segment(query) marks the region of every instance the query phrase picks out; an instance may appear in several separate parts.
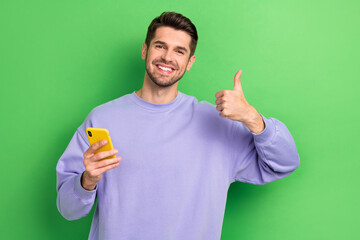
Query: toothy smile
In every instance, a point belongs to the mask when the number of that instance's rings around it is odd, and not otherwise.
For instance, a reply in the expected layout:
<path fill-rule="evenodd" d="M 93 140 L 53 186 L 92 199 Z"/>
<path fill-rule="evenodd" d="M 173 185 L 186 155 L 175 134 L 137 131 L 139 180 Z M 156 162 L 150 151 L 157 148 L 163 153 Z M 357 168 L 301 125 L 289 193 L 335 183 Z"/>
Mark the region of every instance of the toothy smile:
<path fill-rule="evenodd" d="M 173 72 L 175 70 L 173 68 L 165 67 L 160 65 L 156 65 L 156 67 L 162 71 L 169 73 Z"/>

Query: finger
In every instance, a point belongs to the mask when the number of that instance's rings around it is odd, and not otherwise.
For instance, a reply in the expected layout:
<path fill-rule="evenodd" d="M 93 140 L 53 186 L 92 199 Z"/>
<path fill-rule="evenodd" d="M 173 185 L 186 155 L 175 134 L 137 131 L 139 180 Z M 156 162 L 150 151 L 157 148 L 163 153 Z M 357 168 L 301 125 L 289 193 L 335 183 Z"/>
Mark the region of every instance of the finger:
<path fill-rule="evenodd" d="M 101 168 L 99 168 L 93 171 L 93 174 L 97 176 L 98 176 L 105 172 L 118 166 L 119 166 L 120 163 L 118 162 L 116 163 L 114 163 Z"/>
<path fill-rule="evenodd" d="M 118 163 L 123 159 L 121 157 L 117 157 L 115 158 L 107 159 L 100 161 L 96 162 L 93 167 L 94 170 L 106 167 L 107 166 Z"/>
<path fill-rule="evenodd" d="M 215 103 L 216 104 L 220 104 L 224 101 L 222 100 L 224 99 L 220 98 L 216 100 Z"/>
<path fill-rule="evenodd" d="M 236 74 L 234 78 L 234 90 L 237 90 L 242 92 L 241 82 L 240 78 L 242 71 L 243 70 L 239 70 Z"/>
<path fill-rule="evenodd" d="M 118 150 L 116 149 L 111 149 L 113 150 L 103 151 L 96 154 L 91 157 L 91 161 L 98 161 L 109 157 L 114 155 L 118 153 Z"/>
<path fill-rule="evenodd" d="M 217 105 L 216 110 L 221 111 L 225 108 L 221 105 Z"/>
<path fill-rule="evenodd" d="M 87 157 L 93 155 L 97 150 L 103 146 L 105 146 L 107 144 L 107 140 L 103 139 L 105 140 L 101 140 L 97 142 L 96 142 L 90 146 L 84 154 L 84 157 Z"/>
<path fill-rule="evenodd" d="M 215 95 L 216 99 L 217 98 L 224 96 L 224 90 L 220 91 L 218 91 Z"/>

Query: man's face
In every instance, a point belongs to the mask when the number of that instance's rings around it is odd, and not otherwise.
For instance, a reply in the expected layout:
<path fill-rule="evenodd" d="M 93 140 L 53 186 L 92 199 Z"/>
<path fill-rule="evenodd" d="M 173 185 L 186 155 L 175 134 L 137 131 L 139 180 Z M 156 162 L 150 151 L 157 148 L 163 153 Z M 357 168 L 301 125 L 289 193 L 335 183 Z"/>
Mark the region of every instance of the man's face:
<path fill-rule="evenodd" d="M 189 60 L 190 52 L 190 48 L 191 36 L 184 31 L 174 29 L 170 27 L 158 27 L 148 49 L 145 43 L 143 44 L 142 53 L 142 59 L 145 59 L 145 66 L 147 75 L 154 83 L 160 87 L 168 87 L 174 84 L 181 79 L 185 72 L 185 70 L 189 71 L 195 59 L 194 54 Z"/>

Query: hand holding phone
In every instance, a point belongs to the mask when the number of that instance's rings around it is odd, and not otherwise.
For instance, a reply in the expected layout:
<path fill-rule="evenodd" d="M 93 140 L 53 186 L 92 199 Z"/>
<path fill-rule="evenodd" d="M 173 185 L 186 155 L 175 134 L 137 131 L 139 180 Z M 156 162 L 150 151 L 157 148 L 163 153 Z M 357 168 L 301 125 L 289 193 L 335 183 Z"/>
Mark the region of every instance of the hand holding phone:
<path fill-rule="evenodd" d="M 95 190 L 97 182 L 101 180 L 103 173 L 113 168 L 117 167 L 122 159 L 121 157 L 117 157 L 114 155 L 118 153 L 118 150 L 113 148 L 109 133 L 107 129 L 91 128 L 87 128 L 86 130 L 89 141 L 91 145 L 84 154 L 84 160 L 83 162 L 86 170 L 82 173 L 81 183 L 84 189 L 89 190 Z"/>
<path fill-rule="evenodd" d="M 103 140 L 107 140 L 107 144 L 105 146 L 101 146 L 100 148 L 95 151 L 95 153 L 98 153 L 102 151 L 112 150 L 113 148 L 113 147 L 109 132 L 107 129 L 103 128 L 94 128 L 88 127 L 90 128 L 86 128 L 86 131 L 87 135 L 90 145 L 92 145 L 97 142 Z M 111 155 L 113 156 L 108 156 L 111 158 L 115 158 L 115 155 Z"/>

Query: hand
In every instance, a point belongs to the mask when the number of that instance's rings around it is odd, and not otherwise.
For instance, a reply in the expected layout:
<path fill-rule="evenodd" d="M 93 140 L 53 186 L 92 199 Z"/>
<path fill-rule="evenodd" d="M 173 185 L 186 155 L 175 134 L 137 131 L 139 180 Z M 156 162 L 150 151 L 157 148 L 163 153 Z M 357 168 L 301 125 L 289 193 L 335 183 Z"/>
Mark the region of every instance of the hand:
<path fill-rule="evenodd" d="M 254 107 L 249 104 L 246 100 L 242 90 L 240 78 L 242 71 L 243 70 L 239 70 L 236 74 L 234 78 L 234 90 L 223 90 L 216 93 L 215 96 L 218 99 L 214 102 L 217 106 L 216 109 L 220 111 L 219 116 L 242 122 L 254 133 L 259 133 L 263 131 L 265 127 L 265 124 L 261 116 Z"/>
<path fill-rule="evenodd" d="M 107 144 L 107 140 L 103 140 L 97 142 L 90 146 L 84 154 L 84 160 L 83 162 L 85 166 L 85 170 L 82 175 L 81 182 L 83 188 L 90 191 L 95 189 L 96 185 L 102 178 L 102 173 L 107 171 L 118 166 L 121 159 L 123 158 L 119 157 L 104 159 L 118 153 L 118 150 L 116 149 L 105 151 L 100 152 L 95 154 L 95 151 Z"/>

